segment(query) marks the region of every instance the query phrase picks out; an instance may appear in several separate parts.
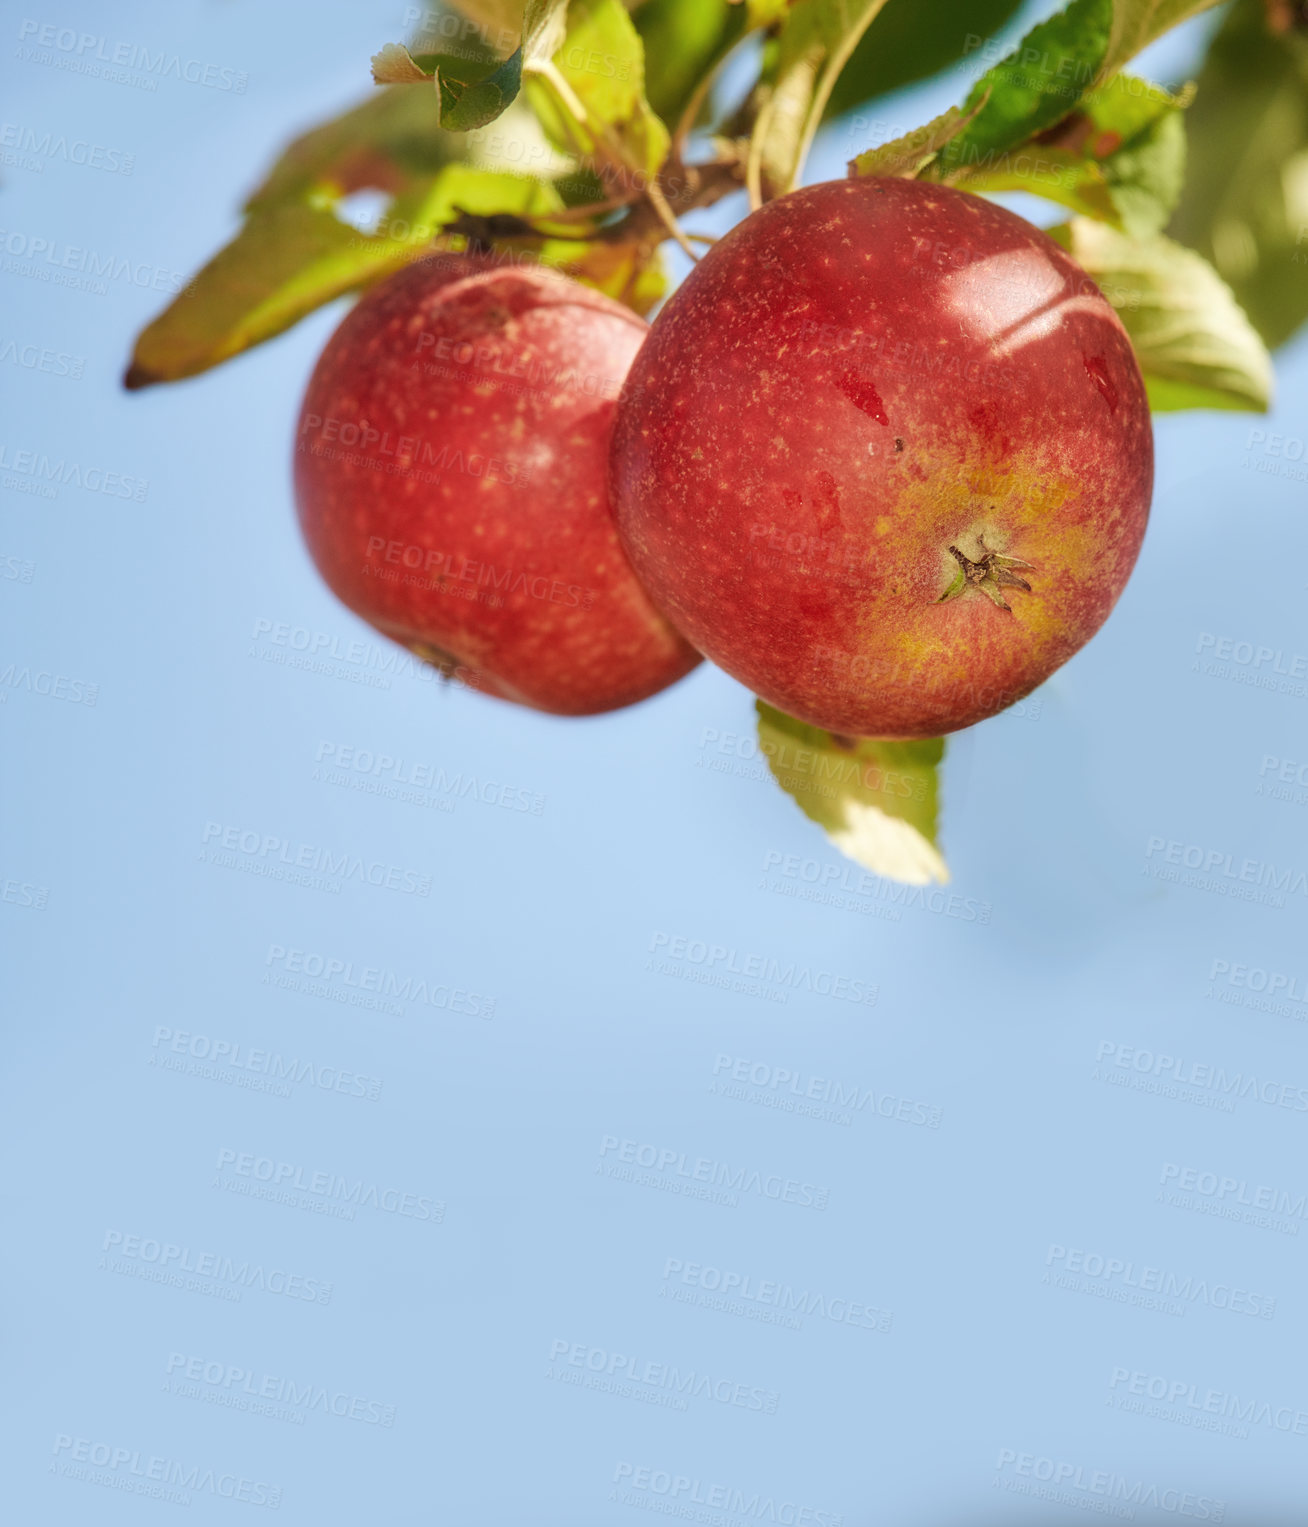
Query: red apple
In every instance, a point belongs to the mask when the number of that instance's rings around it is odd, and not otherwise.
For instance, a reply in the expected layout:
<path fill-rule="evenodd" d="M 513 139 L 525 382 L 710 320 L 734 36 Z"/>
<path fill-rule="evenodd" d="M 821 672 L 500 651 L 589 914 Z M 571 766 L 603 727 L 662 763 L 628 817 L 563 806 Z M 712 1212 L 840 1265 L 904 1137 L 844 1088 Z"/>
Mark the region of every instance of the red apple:
<path fill-rule="evenodd" d="M 1104 622 L 1128 579 L 1144 534 L 1152 482 L 1152 435 L 1144 388 L 1126 332 L 1101 292 L 1053 240 L 1010 212 L 971 194 L 904 179 L 853 179 L 807 187 L 762 207 L 711 249 L 658 317 L 629 377 L 615 428 L 611 473 L 619 528 L 635 568 L 656 602 L 700 650 L 780 710 L 835 733 L 909 739 L 970 726 L 1021 698 L 1076 652 Z"/>
<path fill-rule="evenodd" d="M 344 603 L 386 635 L 480 690 L 542 710 L 570 715 L 604 711 L 642 700 L 685 674 L 700 658 L 664 620 L 636 580 L 617 537 L 607 490 L 607 461 L 615 402 L 648 325 L 603 295 L 538 267 L 488 268 L 481 262 L 443 256 L 411 265 L 364 294 L 327 344 L 310 381 L 300 419 L 294 468 L 301 529 L 323 578 Z"/>

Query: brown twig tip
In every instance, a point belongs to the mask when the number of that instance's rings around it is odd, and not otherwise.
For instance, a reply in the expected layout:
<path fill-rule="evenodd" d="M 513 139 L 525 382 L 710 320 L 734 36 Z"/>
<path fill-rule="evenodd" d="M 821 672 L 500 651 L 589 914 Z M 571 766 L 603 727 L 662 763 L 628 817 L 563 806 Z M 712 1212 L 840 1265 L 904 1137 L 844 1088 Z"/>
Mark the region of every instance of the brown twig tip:
<path fill-rule="evenodd" d="M 124 375 L 121 383 L 126 391 L 136 391 L 157 383 L 160 378 L 136 361 L 132 361 Z"/>

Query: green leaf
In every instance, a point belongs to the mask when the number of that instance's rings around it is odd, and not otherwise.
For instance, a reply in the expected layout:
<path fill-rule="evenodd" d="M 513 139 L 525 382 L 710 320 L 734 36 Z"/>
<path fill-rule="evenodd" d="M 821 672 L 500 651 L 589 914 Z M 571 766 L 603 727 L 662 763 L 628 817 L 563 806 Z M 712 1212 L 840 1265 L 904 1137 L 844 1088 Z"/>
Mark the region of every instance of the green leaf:
<path fill-rule="evenodd" d="M 1140 237 L 1162 230 L 1179 196 L 1185 175 L 1185 136 L 1181 114 L 1190 96 L 1176 96 L 1133 76 L 1117 75 L 1105 86 L 1084 97 L 1079 107 L 1052 128 L 1016 150 L 991 151 L 969 168 L 956 168 L 948 176 L 950 183 L 973 192 L 1022 191 L 1042 196 Z"/>
<path fill-rule="evenodd" d="M 251 213 L 238 236 L 215 256 L 138 339 L 125 384 L 132 389 L 197 374 L 281 332 L 324 303 L 369 284 L 432 251 L 432 238 L 461 211 L 485 215 L 510 211 L 540 215 L 559 205 L 550 188 L 518 177 L 450 165 L 431 181 L 393 202 L 385 226 L 403 230 L 404 237 L 364 234 L 337 218 L 328 208 L 296 203 L 274 206 Z"/>
<path fill-rule="evenodd" d="M 1113 18 L 1113 0 L 1073 0 L 1069 6 L 1028 33 L 1013 55 L 997 64 L 977 81 L 963 104 L 970 109 L 990 93 L 969 129 L 944 149 L 932 171 L 993 166 L 995 157 L 1020 145 L 1065 117 L 1094 83 L 1107 49 Z"/>
<path fill-rule="evenodd" d="M 620 0 L 571 0 L 566 36 L 551 57 L 528 64 L 530 100 L 549 136 L 563 151 L 594 160 L 621 175 L 653 176 L 668 156 L 669 132 L 647 101 L 644 91 L 644 52 L 642 42 Z M 629 181 L 625 189 L 640 189 Z"/>
<path fill-rule="evenodd" d="M 134 388 L 197 374 L 286 329 L 318 306 L 368 285 L 430 251 L 443 230 L 464 234 L 563 269 L 645 314 L 667 287 L 655 238 L 634 236 L 581 239 L 536 234 L 538 221 L 563 209 L 562 199 L 548 182 L 456 162 L 481 145 L 441 129 L 442 121 L 473 129 L 499 113 L 487 94 L 470 92 L 452 101 L 448 93 L 399 85 L 294 142 L 251 198 L 244 227 L 139 336 L 125 385 Z M 564 33 L 565 0 L 530 0 L 523 18 L 522 55 L 534 70 L 557 79 L 565 99 L 577 105 L 587 143 L 600 160 L 653 172 L 666 152 L 667 132 L 643 99 L 640 42 L 618 0 L 574 0 L 575 32 Z M 341 197 L 366 185 L 396 193 L 375 233 L 360 232 L 332 211 Z M 402 79 L 410 69 L 441 84 L 434 56 L 384 49 L 381 76 Z M 608 68 L 615 51 L 635 64 L 629 69 Z M 570 55 L 578 82 L 575 92 L 567 79 Z M 560 44 L 561 69 L 545 51 Z"/>
<path fill-rule="evenodd" d="M 924 17 L 922 0 L 889 0 L 872 25 L 860 40 L 835 83 L 826 111 L 827 118 L 857 109 L 869 100 L 940 73 L 951 65 L 963 65 L 1019 11 L 1022 0 L 932 0 L 929 19 Z"/>
<path fill-rule="evenodd" d="M 1131 76 L 1118 75 L 1093 98 L 1090 114 L 1096 129 L 1108 137 L 1117 132 L 1122 144 L 1103 158 L 1103 171 L 1120 228 L 1140 237 L 1162 231 L 1181 196 L 1186 171 L 1186 141 L 1183 115 L 1193 92 L 1168 98 L 1167 93 Z M 1119 92 L 1143 87 L 1140 97 L 1152 92 L 1158 108 L 1151 117 L 1143 113 L 1141 98 L 1125 100 Z M 1132 115 L 1141 112 L 1139 121 Z"/>
<path fill-rule="evenodd" d="M 1273 368 L 1263 343 L 1217 272 L 1198 254 L 1161 235 L 1134 239 L 1095 222 L 1079 218 L 1050 231 L 1097 283 L 1115 308 L 1132 342 L 1146 385 L 1151 406 L 1158 411 L 1194 408 L 1264 411 L 1270 406 Z"/>
<path fill-rule="evenodd" d="M 1101 78 L 1106 79 L 1122 68 L 1129 60 L 1164 33 L 1190 17 L 1216 5 L 1220 0 L 1114 0 L 1110 38 L 1101 67 Z"/>
<path fill-rule="evenodd" d="M 466 131 L 484 126 L 500 115 L 515 99 L 522 84 L 522 47 L 499 63 L 488 66 L 476 60 L 441 54 L 412 54 L 400 44 L 387 44 L 372 58 L 373 80 L 380 85 L 433 84 L 439 106 L 439 125 L 450 131 Z"/>
<path fill-rule="evenodd" d="M 676 123 L 705 75 L 712 71 L 732 45 L 744 35 L 749 18 L 745 6 L 724 0 L 647 0 L 633 11 L 632 20 L 644 46 L 646 89 L 651 106 L 665 122 Z"/>
<path fill-rule="evenodd" d="M 544 62 L 564 41 L 568 0 L 527 0 L 525 7 L 461 5 L 479 23 L 484 35 L 497 20 L 503 34 L 503 21 L 516 10 L 521 12 L 521 46 L 501 61 L 484 59 L 485 46 L 479 45 L 462 54 L 412 52 L 401 44 L 386 44 L 371 61 L 375 83 L 401 85 L 432 83 L 438 100 L 439 124 L 449 131 L 464 132 L 484 127 L 501 115 L 516 98 L 521 88 L 524 67 Z"/>
<path fill-rule="evenodd" d="M 302 200 L 324 205 L 361 188 L 372 187 L 399 194 L 430 178 L 445 165 L 466 155 L 465 140 L 440 130 L 440 104 L 434 93 L 397 87 L 373 92 L 361 105 L 295 139 L 283 152 L 269 173 L 245 204 L 247 212 Z"/>
<path fill-rule="evenodd" d="M 748 174 L 752 197 L 757 201 L 766 194 L 779 195 L 793 188 L 842 68 L 886 0 L 794 0 L 779 35 L 771 94 L 761 108 L 751 140 Z"/>
<path fill-rule="evenodd" d="M 740 40 L 753 31 L 768 28 L 783 19 L 792 0 L 634 0 L 631 16 L 644 44 L 646 91 L 652 107 L 666 123 L 678 127 L 684 114 L 691 112 L 690 126 L 702 116 L 717 69 Z"/>
<path fill-rule="evenodd" d="M 866 151 L 850 162 L 848 168 L 850 175 L 904 177 L 913 176 L 931 159 L 940 148 L 964 130 L 970 118 L 959 108 L 951 107 L 947 111 L 921 127 L 898 139 Z"/>
<path fill-rule="evenodd" d="M 949 881 L 949 873 L 937 845 L 938 767 L 944 753 L 944 738 L 907 742 L 836 738 L 830 733 L 801 723 L 757 699 L 759 744 L 774 777 L 810 819 L 820 825 L 838 850 L 876 875 L 916 885 Z"/>
<path fill-rule="evenodd" d="M 441 125 L 450 131 L 466 131 L 484 126 L 501 115 L 517 96 L 521 87 L 522 69 L 522 50 L 518 49 L 489 72 L 468 78 L 462 74 L 463 60 L 434 57 L 433 76 L 441 103 Z"/>
<path fill-rule="evenodd" d="M 748 28 L 753 29 L 769 27 L 783 20 L 794 0 L 743 0 L 743 9 L 746 14 Z M 741 0 L 730 0 L 734 4 L 741 3 Z"/>
<path fill-rule="evenodd" d="M 1281 345 L 1308 317 L 1308 37 L 1293 30 L 1277 37 L 1268 31 L 1261 1 L 1240 0 L 1213 41 L 1199 78 L 1197 98 L 1187 117 L 1191 169 L 1170 233 L 1207 256 L 1230 286 L 1269 346 Z"/>

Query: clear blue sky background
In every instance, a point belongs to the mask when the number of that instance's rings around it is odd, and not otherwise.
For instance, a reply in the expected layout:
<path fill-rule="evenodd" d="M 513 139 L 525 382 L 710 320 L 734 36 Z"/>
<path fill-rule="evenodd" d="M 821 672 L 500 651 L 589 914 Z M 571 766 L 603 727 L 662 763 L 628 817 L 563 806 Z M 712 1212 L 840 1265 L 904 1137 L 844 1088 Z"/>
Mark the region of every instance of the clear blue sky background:
<path fill-rule="evenodd" d="M 1190 1168 L 1297 1198 L 1308 1188 L 1308 1114 L 1246 1095 L 1230 1106 L 1202 1068 L 1185 1096 L 1108 1084 L 1135 1051 L 1255 1078 L 1269 1097 L 1308 1086 L 1307 1005 L 1245 1008 L 1215 961 L 1308 979 L 1303 893 L 1275 908 L 1146 875 L 1151 838 L 1308 871 L 1308 793 L 1259 794 L 1266 759 L 1308 760 L 1308 700 L 1195 671 L 1201 635 L 1305 654 L 1304 483 L 1274 474 L 1251 429 L 1304 439 L 1308 351 L 1282 353 L 1276 414 L 1162 417 L 1154 514 L 1138 570 L 1109 626 L 1042 690 L 1039 717 L 1002 716 L 949 743 L 942 839 L 960 895 L 991 910 L 983 924 L 877 898 L 833 908 L 777 893 L 777 855 L 837 869 L 841 859 L 769 780 L 715 771 L 707 733 L 751 735 L 752 697 L 709 666 L 645 706 L 595 721 L 552 720 L 407 675 L 357 683 L 381 649 L 319 582 L 299 542 L 289 488 L 290 439 L 305 377 L 340 308 L 202 379 L 128 398 L 116 385 L 134 334 L 164 299 L 121 278 L 96 295 L 22 274 L 0 269 L 1 341 L 51 350 L 50 371 L 0 358 L 5 461 L 29 450 L 149 484 L 141 503 L 64 484 L 54 499 L 0 492 L 0 722 L 5 730 L 0 919 L 7 1013 L 4 1494 L 20 1522 L 231 1521 L 274 1487 L 293 1522 L 620 1527 L 697 1495 L 735 1521 L 842 1519 L 850 1527 L 984 1527 L 1069 1522 L 1110 1475 L 1138 1491 L 1135 1521 L 1201 1520 L 1199 1498 L 1252 1527 L 1301 1508 L 1308 1432 L 1308 1235 L 1201 1213 L 1159 1198 Z M 368 54 L 405 30 L 402 5 L 68 4 L 32 18 L 248 74 L 245 94 L 170 79 L 150 93 L 18 56 L 22 10 L 4 20 L 4 120 L 135 156 L 130 176 L 64 162 L 4 167 L 0 214 L 6 252 L 45 238 L 169 274 L 193 272 L 233 230 L 235 208 L 280 142 L 363 94 Z M 649 964 L 659 936 L 707 941 L 876 985 L 875 1007 L 790 990 L 784 1005 L 670 976 Z M 212 823 L 431 877 L 423 898 L 350 880 L 336 892 L 262 878 L 214 860 Z M 538 814 L 464 797 L 435 810 L 314 778 L 323 747 L 367 749 L 544 799 Z M 1257 1405 L 1243 1438 L 1132 1409 L 1131 1376 Z M 295 987 L 307 955 L 443 992 L 380 1012 Z M 734 1204 L 674 1193 L 700 1158 L 746 1176 Z M 1129 1302 L 1148 1266 L 1191 1288 L 1179 1315 Z M 348 655 L 328 674 L 289 667 L 281 625 Z M 951 80 L 886 105 L 885 120 L 911 127 L 960 94 Z M 834 1120 L 774 1105 L 835 1083 L 865 1104 Z M 715 1309 L 691 1265 L 733 1274 L 753 1297 Z M 377 1190 L 349 1219 L 320 1212 L 337 1177 Z M 800 1330 L 763 1320 L 773 1284 L 807 1297 Z M 818 145 L 809 178 L 838 174 L 852 144 L 840 124 Z M 192 1478 L 189 1507 L 146 1497 L 153 1473 Z M 1076 1273 L 1077 1254 L 1132 1264 L 1110 1278 Z M 654 1160 L 646 1181 L 622 1178 L 623 1143 Z M 669 1370 L 711 1381 L 677 1410 Z M 1216 1307 L 1234 1287 L 1272 1318 Z M 258 1069 L 274 1053 L 300 1080 L 273 1084 Z M 1057 1470 L 1065 1502 L 1026 1495 Z M 279 1173 L 284 1200 L 252 1195 Z M 1184 40 L 1157 67 L 1184 69 Z"/>

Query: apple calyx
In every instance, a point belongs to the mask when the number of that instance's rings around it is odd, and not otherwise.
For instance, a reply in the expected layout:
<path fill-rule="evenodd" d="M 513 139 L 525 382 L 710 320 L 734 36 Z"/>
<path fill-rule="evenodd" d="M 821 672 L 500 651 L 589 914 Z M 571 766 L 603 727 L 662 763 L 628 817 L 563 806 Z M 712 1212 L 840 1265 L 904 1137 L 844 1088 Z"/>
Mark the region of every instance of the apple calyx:
<path fill-rule="evenodd" d="M 1032 570 L 1032 564 L 1020 559 L 1003 556 L 986 548 L 979 536 L 978 542 L 982 555 L 979 561 L 970 560 L 956 545 L 951 544 L 947 549 L 960 565 L 958 571 L 938 603 L 957 597 L 969 587 L 974 587 L 982 591 L 998 608 L 1011 612 L 1011 607 L 1001 591 L 1006 587 L 1015 587 L 1031 593 L 1031 584 L 1011 570 L 1017 568 Z"/>

